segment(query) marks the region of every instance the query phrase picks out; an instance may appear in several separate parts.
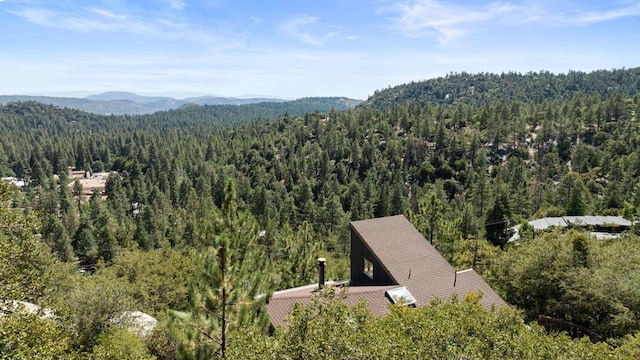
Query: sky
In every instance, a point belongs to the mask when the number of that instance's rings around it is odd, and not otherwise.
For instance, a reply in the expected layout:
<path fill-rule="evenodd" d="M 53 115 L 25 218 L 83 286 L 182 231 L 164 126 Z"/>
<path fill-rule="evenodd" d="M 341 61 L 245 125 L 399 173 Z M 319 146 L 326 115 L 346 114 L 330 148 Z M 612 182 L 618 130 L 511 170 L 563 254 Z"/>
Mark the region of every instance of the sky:
<path fill-rule="evenodd" d="M 461 0 L 289 0 L 285 1 L 209 0 L 159 0 L 137 1 L 113 0 L 0 0 L 0 95 L 84 96 L 109 91 L 128 91 L 143 95 L 163 95 L 181 98 L 190 96 L 209 95 L 242 97 L 265 96 L 293 99 L 314 96 L 343 96 L 364 100 L 377 90 L 413 81 L 419 81 L 461 72 L 476 73 L 528 72 L 547 71 L 559 73 L 640 67 L 640 1 L 526 0 L 501 1 Z"/>

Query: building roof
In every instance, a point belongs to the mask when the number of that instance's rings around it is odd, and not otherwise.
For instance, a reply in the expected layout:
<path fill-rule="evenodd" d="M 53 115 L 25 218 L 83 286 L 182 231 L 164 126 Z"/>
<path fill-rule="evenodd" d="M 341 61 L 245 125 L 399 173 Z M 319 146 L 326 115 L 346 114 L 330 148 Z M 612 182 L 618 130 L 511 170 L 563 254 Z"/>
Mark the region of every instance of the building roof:
<path fill-rule="evenodd" d="M 23 179 L 19 179 L 15 177 L 2 177 L 1 179 L 14 185 L 19 188 L 21 188 L 25 186 L 25 182 Z"/>
<path fill-rule="evenodd" d="M 351 222 L 351 226 L 378 259 L 397 284 L 406 286 L 417 301 L 418 306 L 427 304 L 434 298 L 448 299 L 454 294 L 461 298 L 470 292 L 479 291 L 483 293 L 481 303 L 488 307 L 492 304 L 499 306 L 508 306 L 506 302 L 472 269 L 457 272 L 403 215 Z"/>
<path fill-rule="evenodd" d="M 543 230 L 553 226 L 562 227 L 566 227 L 570 225 L 579 226 L 604 226 L 608 225 L 625 227 L 629 227 L 632 225 L 631 221 L 619 216 L 599 216 L 588 215 L 584 216 L 574 216 L 552 217 L 547 217 L 529 221 L 529 224 L 532 225 L 535 230 Z"/>
<path fill-rule="evenodd" d="M 587 215 L 585 216 L 575 216 L 549 217 L 532 220 L 527 222 L 537 231 L 545 230 L 551 227 L 562 227 L 562 228 L 571 226 L 582 227 L 618 228 L 619 229 L 629 228 L 633 225 L 631 221 L 619 216 L 601 216 Z M 605 232 L 591 232 L 591 235 L 599 239 L 620 237 L 618 234 Z M 509 239 L 509 242 L 520 239 L 519 230 L 520 226 L 519 224 L 511 228 L 514 232 L 513 236 Z"/>
<path fill-rule="evenodd" d="M 472 269 L 457 272 L 403 215 L 351 222 L 351 229 L 361 239 L 392 279 L 394 284 L 366 284 L 349 281 L 338 283 L 327 283 L 327 286 L 340 285 L 348 285 L 344 290 L 345 301 L 349 306 L 364 300 L 373 315 L 384 315 L 388 313 L 390 304 L 398 300 L 398 295 L 403 301 L 415 299 L 415 306 L 427 305 L 435 298 L 446 300 L 455 295 L 460 299 L 470 292 L 482 292 L 481 304 L 488 308 L 492 306 L 505 307 L 509 305 Z M 273 326 L 285 325 L 287 316 L 294 304 L 307 304 L 318 288 L 318 283 L 296 288 L 275 292 L 266 307 Z"/>
<path fill-rule="evenodd" d="M 630 221 L 618 216 L 564 216 L 564 220 L 569 224 L 577 225 L 582 226 L 604 226 L 609 225 L 616 226 L 629 227 L 633 224 Z"/>
<path fill-rule="evenodd" d="M 397 285 L 383 286 L 349 286 L 349 281 L 343 282 L 327 282 L 325 286 L 334 286 L 340 289 L 339 291 L 344 291 L 344 302 L 349 306 L 356 306 L 360 301 L 364 301 L 373 315 L 386 315 L 389 311 L 388 305 L 392 303 L 385 296 L 385 292 L 398 287 Z M 274 292 L 266 307 L 272 325 L 278 327 L 286 324 L 286 319 L 294 304 L 298 304 L 305 305 L 311 302 L 312 296 L 319 290 L 318 283 L 285 290 Z"/>
<path fill-rule="evenodd" d="M 529 220 L 529 224 L 536 230 L 543 230 L 553 226 L 562 227 L 566 227 L 567 223 L 565 222 L 564 218 L 560 217 L 546 217 L 548 218 L 543 218 L 530 221 Z"/>
<path fill-rule="evenodd" d="M 78 180 L 83 187 L 86 195 L 90 195 L 94 191 L 103 192 L 106 186 L 106 181 L 108 177 L 112 172 L 107 172 L 95 173 L 89 177 L 85 177 L 86 173 L 84 172 L 76 172 L 71 172 L 70 178 L 70 182 L 68 185 L 69 188 L 73 188 L 75 180 Z M 112 173 L 117 174 L 116 171 Z"/>

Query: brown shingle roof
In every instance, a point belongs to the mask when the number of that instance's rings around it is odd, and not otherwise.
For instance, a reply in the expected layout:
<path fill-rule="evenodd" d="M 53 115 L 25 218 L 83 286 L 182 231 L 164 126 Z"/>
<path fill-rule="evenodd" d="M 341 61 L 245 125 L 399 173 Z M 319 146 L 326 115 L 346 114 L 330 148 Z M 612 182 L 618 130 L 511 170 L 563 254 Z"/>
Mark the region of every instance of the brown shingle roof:
<path fill-rule="evenodd" d="M 457 272 L 456 293 L 460 295 L 465 295 L 471 292 L 482 292 L 482 297 L 479 302 L 486 308 L 490 308 L 494 305 L 498 307 L 507 307 L 509 306 L 484 280 L 475 270 L 471 269 L 460 271 Z"/>
<path fill-rule="evenodd" d="M 351 284 L 346 290 L 345 302 L 349 305 L 356 305 L 360 300 L 364 300 L 374 316 L 387 314 L 390 301 L 384 293 L 388 290 L 405 285 L 417 302 L 417 306 L 427 305 L 434 297 L 446 300 L 455 294 L 461 299 L 470 292 L 479 292 L 483 294 L 481 301 L 482 305 L 489 308 L 493 305 L 500 307 L 509 305 L 472 269 L 457 272 L 403 215 L 351 222 L 351 228 L 364 242 L 394 281 L 394 285 Z M 309 303 L 312 295 L 318 288 L 317 284 L 275 292 L 266 307 L 273 326 L 283 326 L 292 305 L 296 303 L 305 304 Z"/>
<path fill-rule="evenodd" d="M 483 295 L 482 303 L 487 305 L 508 306 L 492 288 L 472 269 L 456 273 L 455 269 L 440 254 L 403 215 L 393 216 L 352 222 L 351 227 L 370 249 L 397 284 L 406 286 L 417 301 L 418 306 L 428 304 L 434 297 L 446 299 L 456 293 L 460 299 L 472 291 L 481 291 Z"/>
<path fill-rule="evenodd" d="M 311 301 L 312 295 L 318 290 L 318 284 L 313 284 L 296 288 L 280 291 L 273 294 L 266 307 L 272 325 L 278 327 L 286 324 L 286 319 L 293 305 L 296 304 L 306 305 Z M 344 302 L 351 307 L 357 305 L 360 301 L 364 300 L 372 314 L 380 316 L 388 313 L 390 301 L 385 295 L 386 290 L 397 288 L 396 284 L 391 286 L 352 286 L 344 287 Z M 327 283 L 327 286 L 340 286 L 343 284 Z"/>

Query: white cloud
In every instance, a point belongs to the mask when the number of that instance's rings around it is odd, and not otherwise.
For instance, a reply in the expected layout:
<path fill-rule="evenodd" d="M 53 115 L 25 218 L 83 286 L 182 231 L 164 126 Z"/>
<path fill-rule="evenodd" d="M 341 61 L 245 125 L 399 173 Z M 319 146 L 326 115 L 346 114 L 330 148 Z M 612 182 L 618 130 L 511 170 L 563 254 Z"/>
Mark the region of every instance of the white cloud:
<path fill-rule="evenodd" d="M 636 17 L 640 16 L 640 3 L 632 3 L 627 6 L 598 12 L 594 11 L 583 12 L 578 14 L 573 18 L 569 17 L 564 18 L 566 21 L 578 24 L 584 24 L 582 25 L 610 21 L 630 17 Z"/>
<path fill-rule="evenodd" d="M 496 2 L 481 6 L 473 6 L 457 5 L 435 0 L 414 0 L 409 2 L 397 3 L 384 8 L 381 12 L 390 12 L 396 14 L 395 26 L 408 37 L 414 37 L 435 36 L 440 42 L 444 43 L 462 36 L 470 31 L 472 27 L 494 21 L 499 18 L 507 16 L 517 10 L 517 6 L 506 3 L 500 3 Z"/>
<path fill-rule="evenodd" d="M 235 33 L 224 28 L 216 29 L 210 29 L 185 21 L 175 20 L 180 18 L 165 14 L 160 15 L 152 13 L 136 12 L 126 8 L 114 8 L 96 7 L 60 9 L 51 9 L 40 7 L 30 7 L 25 6 L 8 12 L 22 18 L 26 21 L 40 26 L 67 30 L 82 33 L 113 33 L 142 35 L 157 40 L 167 40 L 188 41 L 197 43 L 210 44 L 217 46 L 238 46 L 242 44 L 246 35 L 242 32 Z M 186 5 L 184 1 L 171 1 L 177 5 L 181 4 Z"/>
<path fill-rule="evenodd" d="M 103 17 L 114 19 L 123 20 L 127 19 L 126 18 L 126 16 L 116 14 L 113 12 L 109 10 L 98 8 L 88 8 L 87 10 L 90 12 L 94 13 Z"/>
<path fill-rule="evenodd" d="M 339 33 L 330 31 L 328 32 L 322 32 L 318 35 L 310 32 L 308 28 L 313 27 L 315 28 L 320 18 L 307 15 L 300 15 L 286 22 L 280 27 L 281 31 L 290 37 L 300 41 L 304 43 L 316 46 L 322 46 L 326 41 L 339 35 Z"/>
<path fill-rule="evenodd" d="M 535 23 L 551 26 L 577 26 L 615 20 L 623 18 L 640 16 L 640 2 L 636 1 L 626 3 L 617 7 L 611 6 L 607 9 L 601 9 L 593 10 L 584 8 L 585 2 L 555 4 L 551 2 L 534 2 L 522 1 L 518 3 L 506 2 L 493 2 L 482 4 L 464 5 L 442 0 L 409 0 L 398 3 L 394 2 L 387 2 L 385 6 L 379 9 L 379 13 L 389 13 L 394 14 L 392 20 L 394 27 L 406 36 L 411 38 L 434 37 L 441 43 L 446 43 L 478 30 L 485 26 L 507 25 L 514 26 Z"/>
<path fill-rule="evenodd" d="M 187 4 L 186 1 L 182 0 L 168 0 L 169 6 L 174 9 L 179 10 L 181 10 L 185 8 Z"/>
<path fill-rule="evenodd" d="M 91 8 L 79 13 L 68 13 L 40 8 L 24 8 L 10 13 L 23 18 L 27 21 L 38 25 L 82 32 L 117 32 L 121 31 L 126 32 L 146 34 L 153 33 L 157 31 L 152 24 L 142 21 L 130 18 L 124 15 L 118 15 L 108 10 L 96 8 Z"/>
<path fill-rule="evenodd" d="M 256 16 L 250 16 L 251 26 L 255 26 L 260 25 L 263 21 L 264 20 L 260 17 Z"/>

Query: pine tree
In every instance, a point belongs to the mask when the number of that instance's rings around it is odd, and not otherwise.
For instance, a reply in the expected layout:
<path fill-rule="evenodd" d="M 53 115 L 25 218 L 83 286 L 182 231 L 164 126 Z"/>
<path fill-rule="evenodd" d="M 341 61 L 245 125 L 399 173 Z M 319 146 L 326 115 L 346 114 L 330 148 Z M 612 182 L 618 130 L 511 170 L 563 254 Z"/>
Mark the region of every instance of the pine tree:
<path fill-rule="evenodd" d="M 60 219 L 55 214 L 50 214 L 45 217 L 43 222 L 42 235 L 42 239 L 50 246 L 53 253 L 58 259 L 65 262 L 72 261 L 74 258 L 73 248 L 71 243 L 71 239 Z"/>
<path fill-rule="evenodd" d="M 429 195 L 420 199 L 418 205 L 418 213 L 411 216 L 414 223 L 417 224 L 420 230 L 427 233 L 430 244 L 434 245 L 434 236 L 439 231 L 441 224 L 441 220 L 443 209 L 442 203 L 434 191 L 429 194 Z"/>
<path fill-rule="evenodd" d="M 496 199 L 493 207 L 487 215 L 485 224 L 486 238 L 493 244 L 497 246 L 504 247 L 508 239 L 507 236 L 507 229 L 509 221 L 510 211 L 509 203 L 506 191 L 502 190 Z"/>
<path fill-rule="evenodd" d="M 80 208 L 80 204 L 82 199 L 83 191 L 83 186 L 79 180 L 80 179 L 76 179 L 73 184 L 72 193 L 76 198 L 76 200 L 78 208 Z"/>
<path fill-rule="evenodd" d="M 209 359 L 215 357 L 225 358 L 229 340 L 237 330 L 253 326 L 264 329 L 268 326 L 269 321 L 262 305 L 271 297 L 266 288 L 268 271 L 264 271 L 264 264 L 258 263 L 265 258 L 264 249 L 257 245 L 258 230 L 256 222 L 240 211 L 236 199 L 234 182 L 229 181 L 225 189 L 225 197 L 220 221 L 217 225 L 221 233 L 212 237 L 210 245 L 205 251 L 200 251 L 194 258 L 198 272 L 190 287 L 190 308 L 188 312 L 175 312 L 172 317 L 171 326 L 178 340 L 178 350 L 185 359 Z"/>
<path fill-rule="evenodd" d="M 560 200 L 564 202 L 565 206 L 566 215 L 578 216 L 585 215 L 586 211 L 586 206 L 585 195 L 588 191 L 582 182 L 579 175 L 569 171 L 561 180 L 559 186 Z"/>
<path fill-rule="evenodd" d="M 64 213 L 71 209 L 71 205 L 70 192 L 68 187 L 69 181 L 68 172 L 66 168 L 60 172 L 58 193 L 60 205 L 60 210 Z"/>
<path fill-rule="evenodd" d="M 40 231 L 40 220 L 31 214 L 25 214 L 10 206 L 17 193 L 17 188 L 4 181 L 0 181 L 0 298 L 32 301 L 43 295 L 52 275 L 50 269 L 53 259 L 47 246 L 37 239 L 34 234 Z"/>
<path fill-rule="evenodd" d="M 80 223 L 74 237 L 74 244 L 75 253 L 82 262 L 86 264 L 95 264 L 99 255 L 99 251 L 97 241 L 95 237 L 95 229 L 91 222 L 89 216 L 85 214 L 81 214 L 80 219 Z"/>

